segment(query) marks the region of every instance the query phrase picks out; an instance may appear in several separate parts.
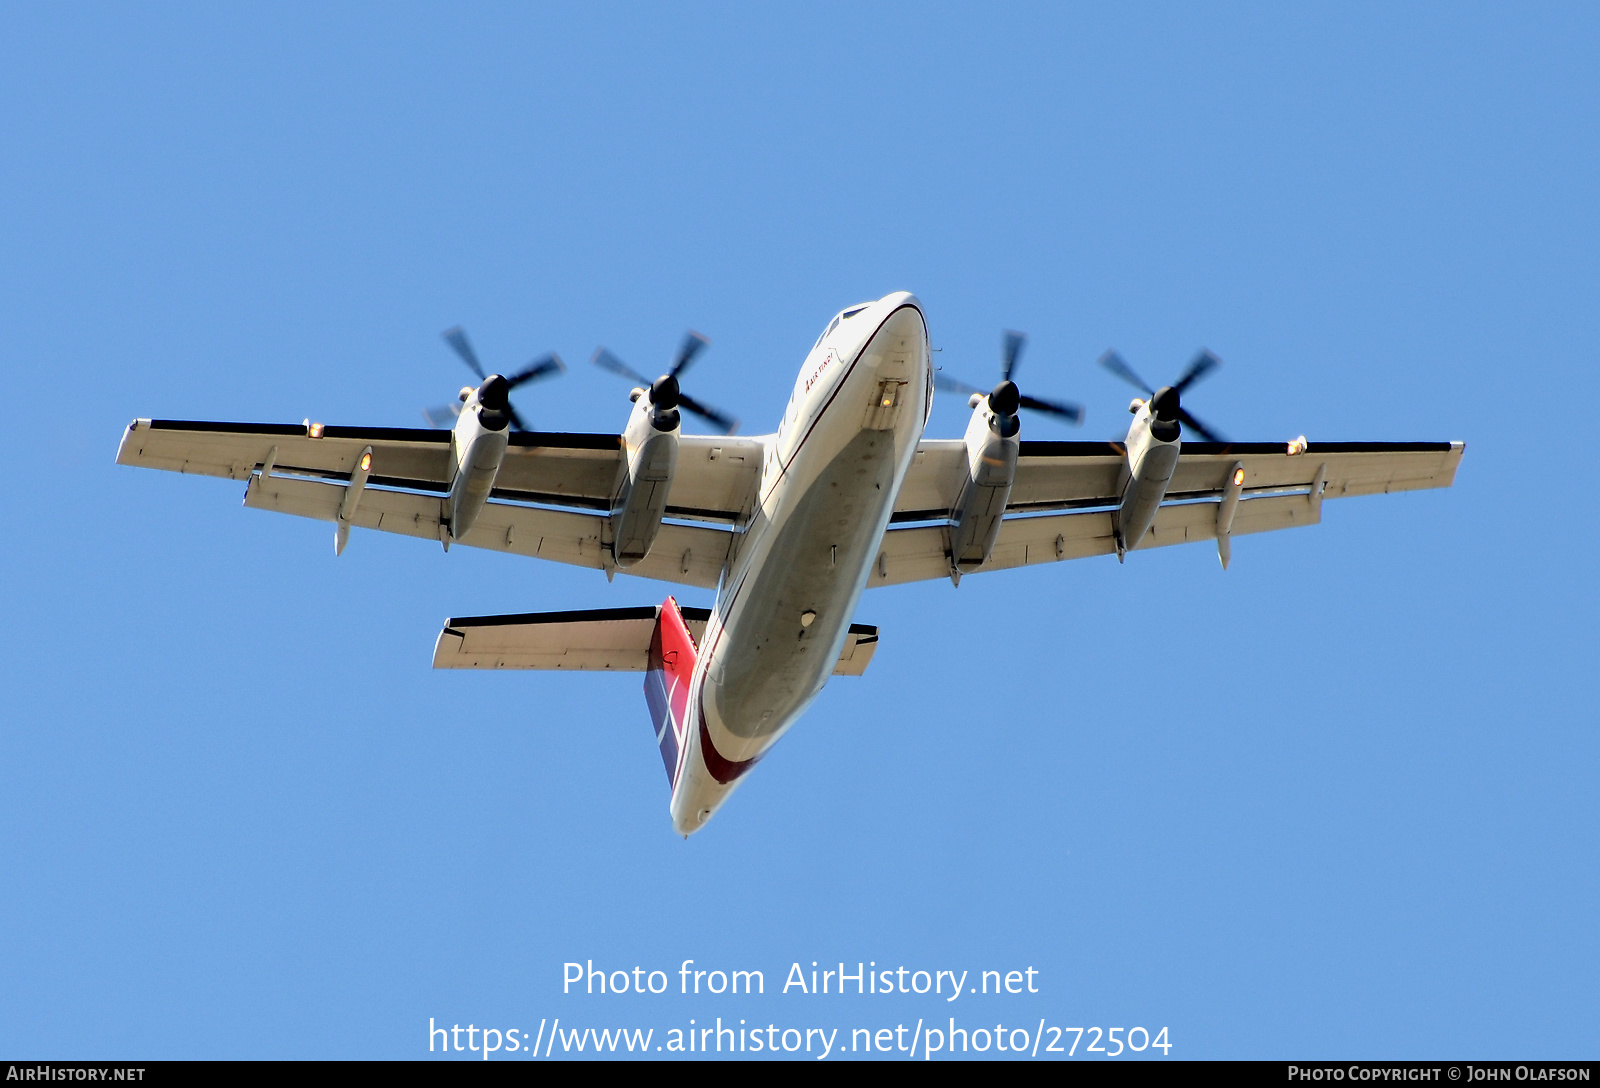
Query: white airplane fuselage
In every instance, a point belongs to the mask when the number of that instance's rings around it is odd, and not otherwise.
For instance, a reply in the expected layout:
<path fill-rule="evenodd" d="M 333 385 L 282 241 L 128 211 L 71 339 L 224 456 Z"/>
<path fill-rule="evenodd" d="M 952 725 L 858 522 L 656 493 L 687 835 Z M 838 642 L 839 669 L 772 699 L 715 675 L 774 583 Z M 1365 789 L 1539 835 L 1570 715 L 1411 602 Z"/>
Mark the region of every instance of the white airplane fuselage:
<path fill-rule="evenodd" d="M 757 501 L 725 571 L 692 677 L 670 809 L 675 830 L 687 836 L 704 825 L 750 769 L 811 704 L 832 673 L 932 406 L 932 379 L 928 335 L 919 302 L 903 291 L 839 315 L 805 360 L 780 429 L 767 442 Z"/>

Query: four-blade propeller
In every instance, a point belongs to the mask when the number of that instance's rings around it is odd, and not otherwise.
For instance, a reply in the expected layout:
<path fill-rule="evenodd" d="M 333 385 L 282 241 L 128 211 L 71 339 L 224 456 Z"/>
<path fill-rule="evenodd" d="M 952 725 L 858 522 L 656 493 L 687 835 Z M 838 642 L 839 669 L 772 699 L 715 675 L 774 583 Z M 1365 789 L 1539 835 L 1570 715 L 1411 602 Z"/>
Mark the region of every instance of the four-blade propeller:
<path fill-rule="evenodd" d="M 1052 401 L 1023 394 L 1012 379 L 1026 336 L 1020 332 L 1008 331 L 1004 335 L 1001 355 L 1002 369 L 1001 382 L 991 390 L 981 389 L 939 372 L 935 374 L 936 385 L 945 390 L 968 395 L 976 394 L 986 397 L 990 407 L 998 416 L 1013 416 L 1020 408 L 1056 416 L 1075 424 L 1082 424 L 1085 415 L 1083 407 L 1075 403 Z"/>
<path fill-rule="evenodd" d="M 1207 441 L 1221 443 L 1226 441 L 1182 407 L 1181 396 L 1188 387 L 1222 363 L 1211 351 L 1202 349 L 1177 381 L 1158 390 L 1152 389 L 1114 349 L 1105 352 L 1098 362 L 1109 371 L 1147 394 L 1151 414 L 1162 423 L 1178 423 L 1194 431 Z"/>
<path fill-rule="evenodd" d="M 441 335 L 479 379 L 478 401 L 487 410 L 505 415 L 514 429 L 520 431 L 529 429 L 509 401 L 511 391 L 523 385 L 563 372 L 566 366 L 555 353 L 546 353 L 512 375 L 486 374 L 463 328 L 457 325 Z M 424 417 L 432 427 L 448 427 L 459 413 L 460 402 L 423 411 Z"/>
<path fill-rule="evenodd" d="M 726 434 L 733 434 L 740 423 L 737 419 L 684 393 L 678 379 L 709 342 L 703 335 L 690 330 L 686 335 L 669 371 L 653 380 L 635 370 L 603 346 L 597 348 L 590 361 L 596 365 L 626 378 L 649 390 L 652 404 L 661 410 L 670 411 L 680 407 L 704 419 Z"/>
<path fill-rule="evenodd" d="M 590 362 L 649 389 L 652 404 L 665 411 L 681 408 L 699 416 L 727 435 L 736 432 L 739 420 L 681 391 L 680 377 L 709 343 L 705 336 L 691 330 L 685 337 L 668 372 L 653 380 L 636 370 L 603 346 L 597 348 Z M 1001 355 L 1001 382 L 988 391 L 939 372 L 934 375 L 938 388 L 962 394 L 983 396 L 997 416 L 1014 416 L 1020 408 L 1052 415 L 1077 425 L 1084 421 L 1084 408 L 1076 403 L 1053 401 L 1021 393 L 1013 378 L 1027 336 L 1009 329 L 1003 336 Z M 1208 441 L 1220 443 L 1227 441 L 1185 409 L 1181 402 L 1183 392 L 1222 362 L 1212 352 L 1202 349 L 1181 376 L 1170 385 L 1154 390 L 1114 349 L 1106 351 L 1098 361 L 1105 369 L 1147 394 L 1151 414 L 1160 422 L 1182 424 Z M 479 380 L 478 401 L 487 410 L 504 414 L 517 431 L 529 429 L 509 401 L 509 395 L 515 388 L 564 372 L 566 366 L 555 353 L 547 353 L 511 375 L 487 374 L 463 328 L 457 325 L 441 334 Z M 424 410 L 425 419 L 434 427 L 448 427 L 460 411 L 460 403 Z"/>

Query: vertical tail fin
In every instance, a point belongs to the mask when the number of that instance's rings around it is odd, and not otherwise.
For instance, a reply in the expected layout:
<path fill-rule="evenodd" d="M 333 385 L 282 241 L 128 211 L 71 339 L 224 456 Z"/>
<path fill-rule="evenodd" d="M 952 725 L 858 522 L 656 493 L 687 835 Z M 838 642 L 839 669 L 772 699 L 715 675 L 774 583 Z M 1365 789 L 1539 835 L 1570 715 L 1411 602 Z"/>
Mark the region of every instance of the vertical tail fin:
<path fill-rule="evenodd" d="M 690 686 L 697 658 L 697 647 L 685 624 L 675 599 L 669 596 L 660 607 L 650 645 L 644 691 L 652 716 L 657 743 L 663 759 L 670 786 L 674 786 L 688 717 Z"/>

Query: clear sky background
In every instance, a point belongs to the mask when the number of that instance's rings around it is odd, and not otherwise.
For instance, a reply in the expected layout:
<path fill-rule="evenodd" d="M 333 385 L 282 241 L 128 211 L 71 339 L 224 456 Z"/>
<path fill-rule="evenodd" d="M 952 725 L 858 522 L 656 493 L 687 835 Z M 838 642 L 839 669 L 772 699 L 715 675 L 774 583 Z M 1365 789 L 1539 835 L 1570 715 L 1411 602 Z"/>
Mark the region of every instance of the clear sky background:
<path fill-rule="evenodd" d="M 1600 911 L 1594 475 L 1600 306 L 1600 18 L 1592 5 L 917 6 L 531 7 L 7 5 L 0 14 L 0 388 L 6 400 L 0 738 L 0 1053 L 26 1057 L 425 1056 L 427 1023 L 686 1026 L 689 1017 L 842 1028 L 935 1022 L 1169 1027 L 1174 1057 L 1564 1057 L 1600 1052 Z M 556 349 L 574 368 L 517 403 L 543 429 L 617 431 L 627 415 L 626 384 L 585 364 L 597 343 L 654 372 L 691 325 L 713 339 L 687 388 L 771 431 L 807 347 L 838 308 L 904 288 L 922 297 L 943 368 L 976 384 L 992 382 L 1002 328 L 1027 330 L 1024 388 L 1089 405 L 1084 429 L 1025 419 L 1025 438 L 1120 436 L 1130 391 L 1091 364 L 1110 345 L 1159 382 L 1207 345 L 1226 362 L 1186 403 L 1225 434 L 1247 440 L 1466 440 L 1453 490 L 1329 502 L 1320 527 L 1241 539 L 1225 574 L 1209 544 L 868 592 L 858 614 L 883 636 L 867 676 L 837 679 L 701 835 L 676 839 L 638 677 L 432 672 L 431 645 L 445 616 L 658 603 L 672 587 L 360 531 L 336 561 L 329 526 L 240 508 L 243 484 L 115 467 L 120 431 L 135 416 L 413 426 L 469 377 L 437 335 L 460 321 L 494 369 Z M 1036 967 L 1040 994 L 829 999 L 774 994 L 791 963 L 815 960 L 972 971 Z M 560 995 L 563 961 L 675 971 L 684 961 L 766 971 L 768 995 L 752 999 Z M 958 436 L 966 409 L 946 396 L 928 433 Z"/>

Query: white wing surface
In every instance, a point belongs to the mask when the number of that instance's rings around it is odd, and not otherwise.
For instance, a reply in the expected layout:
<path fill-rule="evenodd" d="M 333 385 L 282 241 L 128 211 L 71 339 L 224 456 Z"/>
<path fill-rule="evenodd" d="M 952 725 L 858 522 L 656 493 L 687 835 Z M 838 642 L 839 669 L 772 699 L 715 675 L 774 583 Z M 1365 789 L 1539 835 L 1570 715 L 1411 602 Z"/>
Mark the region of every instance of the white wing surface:
<path fill-rule="evenodd" d="M 248 481 L 245 505 L 333 522 L 361 453 L 372 450 L 370 475 L 350 524 L 439 541 L 450 472 L 450 432 L 425 429 L 223 423 L 139 419 L 128 426 L 119 449 L 117 463 Z M 606 570 L 608 557 L 601 547 L 606 511 L 618 482 L 621 457 L 617 435 L 521 432 L 513 434 L 491 498 L 470 533 L 456 543 Z M 674 520 L 730 524 L 747 514 L 754 495 L 764 449 L 758 439 L 717 436 L 684 436 L 666 516 Z M 726 529 L 667 522 L 648 558 L 624 573 L 706 588 L 715 588 L 733 536 Z"/>
<path fill-rule="evenodd" d="M 1215 539 L 1222 492 L 1228 477 L 1240 466 L 1246 475 L 1230 536 L 1318 523 L 1323 499 L 1450 486 L 1464 451 L 1464 443 L 1317 443 L 1291 454 L 1287 444 L 1185 442 L 1164 504 L 1140 549 Z M 971 574 L 1116 552 L 1111 520 L 1125 482 L 1123 449 L 1115 443 L 1021 442 L 1015 481 L 997 541 L 989 560 Z M 923 440 L 867 585 L 877 586 L 950 576 L 947 520 L 966 476 L 966 448 L 962 440 Z"/>

